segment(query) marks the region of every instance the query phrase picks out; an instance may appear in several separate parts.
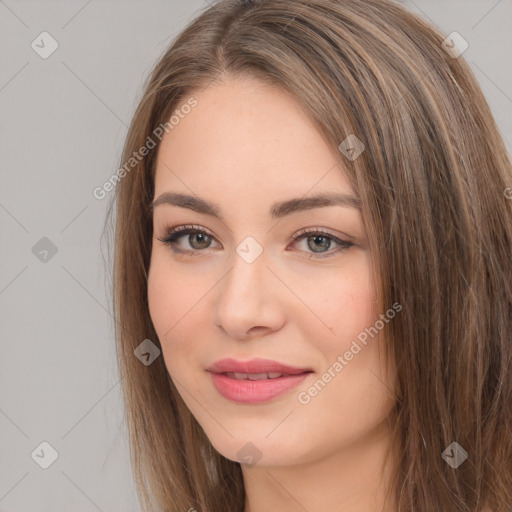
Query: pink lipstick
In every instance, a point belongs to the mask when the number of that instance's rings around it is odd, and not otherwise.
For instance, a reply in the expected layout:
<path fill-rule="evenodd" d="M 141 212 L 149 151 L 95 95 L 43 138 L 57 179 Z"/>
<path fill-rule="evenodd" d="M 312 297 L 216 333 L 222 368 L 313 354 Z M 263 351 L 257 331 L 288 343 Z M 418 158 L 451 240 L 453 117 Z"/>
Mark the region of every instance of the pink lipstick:
<path fill-rule="evenodd" d="M 223 359 L 216 362 L 207 369 L 211 375 L 214 386 L 221 395 L 232 401 L 242 403 L 261 403 L 272 399 L 299 385 L 312 372 L 311 368 L 301 368 L 283 364 L 272 360 L 259 358 L 246 361 L 239 361 L 232 359 Z"/>

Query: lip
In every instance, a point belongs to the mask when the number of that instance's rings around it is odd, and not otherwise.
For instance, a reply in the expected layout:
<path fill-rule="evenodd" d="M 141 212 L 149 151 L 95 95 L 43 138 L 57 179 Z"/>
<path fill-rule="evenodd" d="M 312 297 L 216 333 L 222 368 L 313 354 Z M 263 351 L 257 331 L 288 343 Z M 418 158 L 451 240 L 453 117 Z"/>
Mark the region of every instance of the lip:
<path fill-rule="evenodd" d="M 211 365 L 207 370 L 211 375 L 214 386 L 221 395 L 229 400 L 239 403 L 259 403 L 268 401 L 296 387 L 313 371 L 309 368 L 303 368 L 295 367 L 267 359 L 258 358 L 247 361 L 239 361 L 232 359 L 222 359 Z M 285 374 L 281 377 L 259 380 L 239 380 L 224 374 L 231 373 L 262 373 L 277 372 Z"/>

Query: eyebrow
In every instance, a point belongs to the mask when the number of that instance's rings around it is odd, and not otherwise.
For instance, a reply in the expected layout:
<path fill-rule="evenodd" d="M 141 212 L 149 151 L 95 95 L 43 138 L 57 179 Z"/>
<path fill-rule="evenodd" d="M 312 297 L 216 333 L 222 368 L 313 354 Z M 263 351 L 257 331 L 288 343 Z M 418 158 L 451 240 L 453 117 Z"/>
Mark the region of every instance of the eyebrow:
<path fill-rule="evenodd" d="M 281 218 L 290 214 L 298 212 L 322 207 L 335 206 L 341 206 L 355 208 L 361 211 L 361 203 L 360 199 L 354 196 L 343 194 L 326 193 L 315 196 L 300 198 L 295 198 L 280 202 L 275 203 L 271 206 L 269 214 L 274 219 Z M 150 210 L 152 211 L 158 206 L 165 204 L 173 205 L 192 210 L 196 212 L 212 216 L 224 221 L 220 208 L 216 205 L 196 196 L 181 193 L 165 192 L 150 204 Z"/>

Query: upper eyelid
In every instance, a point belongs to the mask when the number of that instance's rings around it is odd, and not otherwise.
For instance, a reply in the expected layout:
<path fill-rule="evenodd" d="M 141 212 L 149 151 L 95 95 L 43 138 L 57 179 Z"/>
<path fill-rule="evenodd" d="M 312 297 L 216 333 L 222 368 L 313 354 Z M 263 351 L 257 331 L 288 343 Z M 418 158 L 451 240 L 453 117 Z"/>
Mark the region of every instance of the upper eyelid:
<path fill-rule="evenodd" d="M 333 233 L 328 228 L 316 227 L 310 227 L 302 228 L 291 236 L 292 240 L 309 233 L 313 234 L 318 232 L 347 242 L 355 241 L 353 237 L 344 233 L 341 236 Z M 201 226 L 189 224 L 182 225 L 172 226 L 165 228 L 165 232 L 164 236 L 171 234 L 175 234 L 180 232 L 184 232 L 183 237 L 189 232 L 187 231 L 202 232 L 215 239 L 217 237 L 207 229 Z M 342 237 L 346 237 L 348 240 L 342 240 Z"/>
<path fill-rule="evenodd" d="M 304 228 L 300 230 L 292 236 L 292 238 L 299 237 L 303 235 L 303 234 L 320 232 L 321 234 L 325 234 L 341 241 L 355 243 L 355 238 L 347 234 L 343 233 L 340 235 L 331 233 L 327 228 L 313 227 L 307 227 L 309 228 Z M 346 237 L 346 240 L 345 240 L 341 237 Z"/>
<path fill-rule="evenodd" d="M 297 242 L 303 239 L 318 233 L 332 239 L 338 245 L 338 249 L 345 247 L 346 248 L 355 245 L 354 238 L 349 235 L 344 234 L 340 236 L 332 233 L 325 228 L 315 226 L 301 229 L 292 235 L 293 242 Z M 176 244 L 178 240 L 188 234 L 203 233 L 212 238 L 218 244 L 222 245 L 210 231 L 199 225 L 186 224 L 182 225 L 170 226 L 166 228 L 166 234 L 163 239 L 157 238 L 161 241 L 170 245 Z M 183 252 L 196 253 L 206 252 L 202 250 L 184 249 Z M 168 240 L 171 236 L 178 235 L 172 242 Z M 332 251 L 328 251 L 324 254 L 328 254 Z M 207 248 L 207 250 L 212 248 Z"/>

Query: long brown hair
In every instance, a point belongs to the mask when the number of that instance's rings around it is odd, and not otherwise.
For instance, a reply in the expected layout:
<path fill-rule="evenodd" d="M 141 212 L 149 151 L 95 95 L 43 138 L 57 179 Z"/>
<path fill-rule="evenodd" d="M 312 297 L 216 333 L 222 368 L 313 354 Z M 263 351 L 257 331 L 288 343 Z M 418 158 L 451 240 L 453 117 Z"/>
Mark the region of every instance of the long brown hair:
<path fill-rule="evenodd" d="M 175 389 L 161 356 L 146 367 L 133 353 L 145 338 L 161 348 L 149 314 L 146 285 L 153 237 L 150 204 L 153 198 L 157 144 L 155 128 L 169 125 L 170 116 L 197 91 L 219 80 L 246 74 L 279 87 L 296 97 L 332 149 L 353 133 L 366 147 L 354 161 L 337 152 L 350 182 L 361 199 L 364 223 L 371 245 L 382 311 L 398 301 L 404 308 L 384 329 L 386 360 L 396 368 L 396 419 L 392 450 L 396 460 L 390 492 L 401 511 L 511 512 L 512 502 L 512 201 L 505 192 L 512 184 L 512 165 L 487 103 L 464 58 L 450 53 L 440 32 L 399 5 L 386 0 L 221 0 L 203 12 L 178 36 L 153 69 L 129 129 L 122 157 L 125 172 L 117 174 L 113 298 L 117 349 L 134 477 L 145 510 L 177 512 L 193 508 L 201 512 L 242 511 L 245 497 L 240 464 L 217 453 Z M 456 441 L 467 453 L 467 459 L 455 470 L 441 454 Z M 126 168 L 126 163 L 147 144 L 150 136 L 156 146 Z"/>

